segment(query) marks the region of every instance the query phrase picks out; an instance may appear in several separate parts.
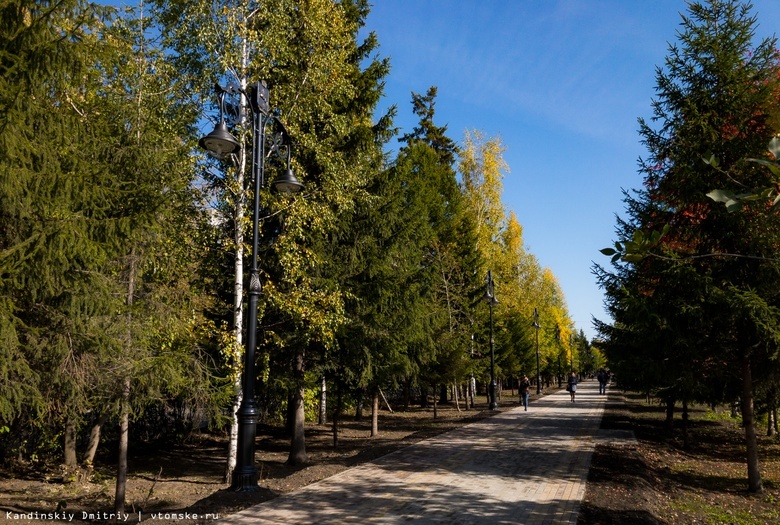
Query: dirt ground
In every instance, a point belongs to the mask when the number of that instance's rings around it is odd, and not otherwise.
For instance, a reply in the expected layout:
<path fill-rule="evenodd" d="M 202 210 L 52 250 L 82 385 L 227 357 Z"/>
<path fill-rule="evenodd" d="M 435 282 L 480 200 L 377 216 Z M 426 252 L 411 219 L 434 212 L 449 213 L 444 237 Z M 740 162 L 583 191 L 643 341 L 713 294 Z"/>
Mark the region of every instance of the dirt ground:
<path fill-rule="evenodd" d="M 761 437 L 761 448 L 765 492 L 756 496 L 746 492 L 742 431 L 734 421 L 699 408 L 693 411 L 691 427 L 692 447 L 683 451 L 679 431 L 667 432 L 663 427 L 663 409 L 636 397 L 611 394 L 601 428 L 634 430 L 640 446 L 598 446 L 593 457 L 589 479 L 579 518 L 578 525 L 637 524 L 780 524 L 780 439 Z M 205 434 L 194 435 L 187 444 L 173 448 L 131 451 L 127 498 L 128 521 L 168 524 L 205 523 L 321 479 L 384 454 L 491 414 L 483 400 L 472 410 L 458 412 L 454 405 L 440 406 L 437 420 L 432 419 L 432 409 L 415 409 L 405 412 L 380 412 L 380 436 L 370 439 L 370 418 L 358 422 L 346 417 L 339 437 L 340 447 L 334 451 L 330 426 L 310 425 L 307 430 L 308 466 L 290 467 L 286 465 L 288 441 L 277 428 L 258 427 L 257 462 L 260 490 L 254 493 L 233 493 L 222 481 L 226 443 L 224 438 Z M 110 523 L 114 492 L 113 465 L 97 465 L 93 471 L 67 475 L 56 468 L 45 469 L 38 465 L 17 465 L 0 468 L 0 525 L 39 524 L 43 522 Z M 517 407 L 517 398 L 504 395 L 501 410 Z"/>
<path fill-rule="evenodd" d="M 704 406 L 692 407 L 689 432 L 690 446 L 684 449 L 679 412 L 676 416 L 676 426 L 672 431 L 665 429 L 663 408 L 636 395 L 626 395 L 616 392 L 610 396 L 602 423 L 602 429 L 620 429 L 633 430 L 638 440 L 638 446 L 597 446 L 593 457 L 584 499 L 580 511 L 578 525 L 654 525 L 659 524 L 682 525 L 696 524 L 775 525 L 780 523 L 780 438 L 765 436 L 766 428 L 759 428 L 760 466 L 764 489 L 760 495 L 747 492 L 747 472 L 743 432 L 740 419 L 732 419 L 728 410 L 722 407 L 716 413 Z"/>

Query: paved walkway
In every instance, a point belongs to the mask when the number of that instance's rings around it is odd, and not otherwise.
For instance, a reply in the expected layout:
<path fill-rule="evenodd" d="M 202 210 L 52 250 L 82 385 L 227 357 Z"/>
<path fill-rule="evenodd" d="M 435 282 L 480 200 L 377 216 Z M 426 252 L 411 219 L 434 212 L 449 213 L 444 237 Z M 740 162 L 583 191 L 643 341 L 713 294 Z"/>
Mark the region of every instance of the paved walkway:
<path fill-rule="evenodd" d="M 279 525 L 330 524 L 509 524 L 539 525 L 576 523 L 606 397 L 598 395 L 598 383 L 589 381 L 579 385 L 575 403 L 571 402 L 568 393 L 562 390 L 533 402 L 526 413 L 522 407 L 502 413 L 424 441 L 228 517 L 222 523 Z"/>

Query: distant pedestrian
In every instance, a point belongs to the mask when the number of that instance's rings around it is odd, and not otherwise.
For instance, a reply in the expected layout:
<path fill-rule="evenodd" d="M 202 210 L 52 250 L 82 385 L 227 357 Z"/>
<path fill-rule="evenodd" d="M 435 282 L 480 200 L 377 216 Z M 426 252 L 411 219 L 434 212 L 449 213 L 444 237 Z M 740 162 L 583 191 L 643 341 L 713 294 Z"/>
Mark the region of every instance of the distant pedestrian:
<path fill-rule="evenodd" d="M 599 394 L 606 394 L 606 386 L 609 380 L 609 376 L 607 372 L 603 368 L 598 371 L 597 375 L 597 379 L 599 384 Z"/>
<path fill-rule="evenodd" d="M 572 372 L 568 379 L 567 386 L 567 390 L 570 394 L 572 402 L 575 402 L 575 395 L 577 387 L 578 381 L 576 374 Z"/>
<path fill-rule="evenodd" d="M 527 412 L 530 393 L 530 389 L 531 385 L 529 378 L 526 376 L 524 376 L 520 384 L 520 390 L 523 402 L 524 410 Z"/>

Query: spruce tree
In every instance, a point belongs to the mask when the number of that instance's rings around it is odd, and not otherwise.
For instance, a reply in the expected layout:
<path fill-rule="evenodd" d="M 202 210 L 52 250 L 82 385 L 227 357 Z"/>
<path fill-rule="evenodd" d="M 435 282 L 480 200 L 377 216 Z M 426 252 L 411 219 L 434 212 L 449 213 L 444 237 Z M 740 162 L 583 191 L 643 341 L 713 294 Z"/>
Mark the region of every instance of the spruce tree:
<path fill-rule="evenodd" d="M 61 2 L 6 2 L 0 9 L 0 185 L 0 320 L 2 339 L 3 366 L 0 378 L 4 394 L 0 400 L 0 420 L 14 430 L 7 437 L 15 440 L 10 449 L 27 444 L 20 454 L 31 452 L 58 433 L 68 413 L 82 411 L 87 403 L 84 395 L 94 364 L 87 356 L 94 347 L 97 333 L 90 320 L 113 311 L 110 280 L 102 273 L 113 251 L 112 235 L 126 224 L 112 220 L 110 183 L 105 185 L 99 164 L 81 150 L 94 139 L 79 109 L 84 92 L 81 81 L 88 69 L 94 42 L 90 36 L 101 27 L 107 10 L 76 0 Z M 58 423 L 49 427 L 50 418 Z"/>
<path fill-rule="evenodd" d="M 92 462 L 98 445 L 101 425 L 120 420 L 123 447 L 117 479 L 117 510 L 124 509 L 123 479 L 126 472 L 127 432 L 131 414 L 140 416 L 149 404 L 171 402 L 201 407 L 211 396 L 210 372 L 200 357 L 194 340 L 200 329 L 201 295 L 194 284 L 198 213 L 192 184 L 188 139 L 193 113 L 168 95 L 170 74 L 143 35 L 144 26 L 109 18 L 109 11 L 82 2 L 33 3 L 21 2 L 4 7 L 4 85 L 2 141 L 5 145 L 0 161 L 3 280 L 2 285 L 4 338 L 16 364 L 2 380 L 9 383 L 8 404 L 2 419 L 31 450 L 64 433 L 65 463 L 73 467 L 77 463 L 76 444 L 80 431 L 91 424 L 90 445 L 84 461 Z M 24 380 L 25 398 L 21 404 L 13 395 Z"/>
<path fill-rule="evenodd" d="M 768 186 L 768 174 L 746 158 L 761 156 L 775 131 L 770 124 L 769 111 L 778 71 L 778 58 L 774 39 L 754 42 L 756 18 L 750 14 L 751 5 L 732 0 L 715 0 L 691 3 L 678 34 L 679 44 L 671 44 L 664 68 L 657 69 L 657 97 L 653 102 L 653 122 L 640 121 L 640 133 L 649 155 L 639 163 L 645 189 L 627 198 L 629 221 L 617 225 L 620 238 L 631 238 L 637 230 L 659 230 L 668 223 L 670 232 L 660 240 L 657 254 L 677 259 L 671 263 L 654 256 L 618 267 L 613 274 L 596 269 L 616 321 L 611 326 L 602 324 L 599 330 L 606 336 L 610 362 L 621 362 L 637 371 L 656 372 L 647 378 L 633 377 L 636 384 L 662 391 L 673 407 L 674 399 L 717 401 L 719 397 L 740 391 L 747 452 L 749 490 L 761 491 L 753 413 L 753 383 L 762 377 L 757 365 L 776 353 L 780 321 L 771 314 L 777 303 L 777 264 L 743 256 L 775 257 L 778 244 L 776 221 L 767 222 L 757 206 L 740 214 L 729 214 L 726 209 L 706 196 L 714 188 L 729 187 L 735 179 L 748 188 Z M 714 169 L 703 160 L 717 157 L 720 169 Z"/>

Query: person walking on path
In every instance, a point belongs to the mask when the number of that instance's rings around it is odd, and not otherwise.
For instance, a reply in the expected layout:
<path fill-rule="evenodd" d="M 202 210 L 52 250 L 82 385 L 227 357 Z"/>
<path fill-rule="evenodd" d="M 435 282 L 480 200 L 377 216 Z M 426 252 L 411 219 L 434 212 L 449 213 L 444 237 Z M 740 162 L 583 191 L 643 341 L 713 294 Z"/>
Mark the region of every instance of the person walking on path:
<path fill-rule="evenodd" d="M 571 397 L 571 401 L 575 403 L 575 395 L 577 387 L 578 381 L 576 374 L 572 372 L 568 379 L 567 387 L 567 391 L 569 391 Z"/>
<path fill-rule="evenodd" d="M 530 393 L 530 389 L 531 385 L 529 378 L 526 376 L 524 376 L 520 384 L 520 391 L 522 398 L 524 409 L 527 412 Z"/>
<path fill-rule="evenodd" d="M 606 387 L 608 380 L 608 375 L 606 371 L 602 368 L 597 373 L 597 379 L 599 383 L 599 394 L 606 394 Z"/>

